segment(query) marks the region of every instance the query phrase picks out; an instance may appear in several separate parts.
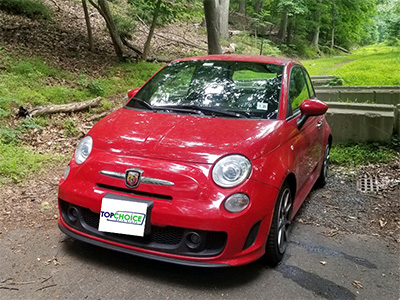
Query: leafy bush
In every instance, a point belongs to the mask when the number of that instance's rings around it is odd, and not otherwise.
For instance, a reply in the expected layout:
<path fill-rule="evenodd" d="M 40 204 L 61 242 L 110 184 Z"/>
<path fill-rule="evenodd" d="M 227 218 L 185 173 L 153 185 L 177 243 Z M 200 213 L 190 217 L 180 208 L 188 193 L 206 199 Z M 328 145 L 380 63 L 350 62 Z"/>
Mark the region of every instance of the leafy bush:
<path fill-rule="evenodd" d="M 388 145 L 384 145 L 377 143 L 368 143 L 364 144 L 354 143 L 348 143 L 344 144 L 337 144 L 332 146 L 331 152 L 330 159 L 333 164 L 358 166 L 356 165 L 365 165 L 371 163 L 383 163 L 388 162 L 396 158 L 399 154 Z"/>
<path fill-rule="evenodd" d="M 12 14 L 22 15 L 30 18 L 37 19 L 51 19 L 51 13 L 49 8 L 44 4 L 40 1 L 36 0 L 0 0 L 0 10 L 2 10 Z"/>
<path fill-rule="evenodd" d="M 98 96 L 102 96 L 105 94 L 104 87 L 103 83 L 97 80 L 92 80 L 92 81 L 88 83 L 87 88 L 90 93 L 95 95 Z"/>
<path fill-rule="evenodd" d="M 116 27 L 118 32 L 122 39 L 123 38 L 132 38 L 132 34 L 135 30 L 135 22 L 134 22 L 132 17 L 127 17 L 122 15 L 116 14 L 113 15 L 113 16 Z"/>

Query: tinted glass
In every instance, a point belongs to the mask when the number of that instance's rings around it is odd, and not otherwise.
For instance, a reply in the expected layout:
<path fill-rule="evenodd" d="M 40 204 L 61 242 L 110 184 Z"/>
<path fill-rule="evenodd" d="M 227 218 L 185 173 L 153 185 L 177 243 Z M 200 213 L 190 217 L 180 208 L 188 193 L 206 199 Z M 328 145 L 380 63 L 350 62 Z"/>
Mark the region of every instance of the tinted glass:
<path fill-rule="evenodd" d="M 309 98 L 308 90 L 302 70 L 300 67 L 294 67 L 291 72 L 290 76 L 289 91 L 289 100 L 288 115 L 295 113 L 298 109 L 300 105 L 305 99 Z"/>
<path fill-rule="evenodd" d="M 185 61 L 170 64 L 153 77 L 138 93 L 135 98 L 143 100 L 156 108 L 178 106 L 176 107 L 194 106 L 208 108 L 215 108 L 231 112 L 241 113 L 251 118 L 258 118 L 275 119 L 278 112 L 283 66 L 277 65 L 247 62 L 229 61 Z M 133 99 L 126 105 L 130 107 L 143 108 Z"/>

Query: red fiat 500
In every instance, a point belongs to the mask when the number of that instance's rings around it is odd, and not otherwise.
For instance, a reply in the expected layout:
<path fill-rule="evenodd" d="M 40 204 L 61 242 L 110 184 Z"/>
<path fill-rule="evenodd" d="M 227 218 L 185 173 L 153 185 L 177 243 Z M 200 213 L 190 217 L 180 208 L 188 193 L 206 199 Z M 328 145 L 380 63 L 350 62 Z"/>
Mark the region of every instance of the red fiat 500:
<path fill-rule="evenodd" d="M 282 259 L 288 243 L 288 229 L 293 217 L 315 183 L 325 184 L 328 170 L 329 152 L 332 140 L 329 127 L 324 116 L 328 106 L 317 99 L 308 74 L 302 65 L 291 60 L 260 56 L 217 55 L 182 59 L 168 64 L 140 88 L 129 92 L 130 98 L 126 105 L 97 123 L 80 143 L 59 184 L 60 230 L 79 240 L 107 248 L 158 260 L 194 266 L 234 266 L 246 264 L 262 257 L 267 264 L 274 266 Z"/>

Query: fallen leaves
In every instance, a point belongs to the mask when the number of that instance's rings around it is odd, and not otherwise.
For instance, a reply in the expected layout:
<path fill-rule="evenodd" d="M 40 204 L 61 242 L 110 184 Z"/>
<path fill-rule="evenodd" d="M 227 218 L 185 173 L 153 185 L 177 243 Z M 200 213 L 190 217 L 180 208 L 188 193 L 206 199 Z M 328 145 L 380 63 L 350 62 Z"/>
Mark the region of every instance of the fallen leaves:
<path fill-rule="evenodd" d="M 353 286 L 359 289 L 363 289 L 363 286 L 361 282 L 357 280 L 354 280 L 352 283 Z"/>

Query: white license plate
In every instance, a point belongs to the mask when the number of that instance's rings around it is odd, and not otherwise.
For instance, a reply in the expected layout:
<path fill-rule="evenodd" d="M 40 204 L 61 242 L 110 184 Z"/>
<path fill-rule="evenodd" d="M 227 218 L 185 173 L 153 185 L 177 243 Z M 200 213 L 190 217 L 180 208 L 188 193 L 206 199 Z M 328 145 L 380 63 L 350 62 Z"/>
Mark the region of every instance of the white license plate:
<path fill-rule="evenodd" d="M 102 202 L 100 216 L 100 220 L 98 230 L 104 232 L 116 233 L 137 236 L 144 236 L 146 226 L 149 208 L 149 203 L 144 201 L 126 200 L 126 197 L 121 197 L 114 195 L 107 194 L 107 195 L 103 197 Z"/>

